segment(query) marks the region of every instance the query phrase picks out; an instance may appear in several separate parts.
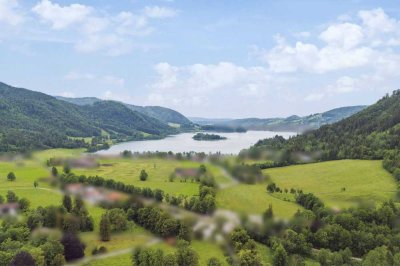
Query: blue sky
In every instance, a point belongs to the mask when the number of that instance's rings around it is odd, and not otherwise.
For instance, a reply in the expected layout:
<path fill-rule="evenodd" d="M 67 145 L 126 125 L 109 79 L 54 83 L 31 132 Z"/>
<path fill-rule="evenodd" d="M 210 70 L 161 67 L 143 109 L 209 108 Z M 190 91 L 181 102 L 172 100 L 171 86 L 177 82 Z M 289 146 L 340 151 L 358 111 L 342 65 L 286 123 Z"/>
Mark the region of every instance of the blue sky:
<path fill-rule="evenodd" d="M 387 93 L 399 88 L 400 50 L 400 6 L 398 1 L 353 1 L 349 0 L 323 1 L 211 0 L 207 1 L 173 0 L 64 1 L 58 0 L 0 0 L 0 81 L 53 95 L 76 97 L 91 96 L 122 101 L 139 105 L 161 105 L 175 109 L 189 116 L 218 117 L 269 117 L 310 114 L 348 105 L 371 104 Z"/>

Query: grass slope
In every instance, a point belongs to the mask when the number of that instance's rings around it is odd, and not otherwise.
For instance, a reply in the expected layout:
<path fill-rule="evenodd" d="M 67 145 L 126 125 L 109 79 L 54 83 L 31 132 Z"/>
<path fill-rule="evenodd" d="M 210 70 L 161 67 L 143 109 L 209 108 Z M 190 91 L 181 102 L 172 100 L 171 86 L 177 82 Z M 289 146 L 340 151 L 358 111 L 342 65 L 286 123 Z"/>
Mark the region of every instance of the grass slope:
<path fill-rule="evenodd" d="M 262 214 L 267 209 L 270 204 L 272 204 L 274 213 L 277 217 L 284 218 L 290 218 L 297 210 L 302 208 L 300 206 L 292 202 L 285 201 L 269 195 L 266 191 L 266 184 L 257 184 L 253 185 L 239 184 L 217 192 L 217 207 L 230 210 L 240 213 L 253 214 Z"/>
<path fill-rule="evenodd" d="M 303 189 L 304 192 L 310 192 L 315 194 L 329 206 L 341 208 L 352 206 L 361 201 L 372 201 L 377 203 L 394 198 L 396 191 L 396 184 L 392 176 L 382 168 L 382 161 L 358 160 L 342 160 L 338 161 L 333 161 L 293 166 L 264 170 L 264 173 L 270 174 L 272 181 L 282 188 L 296 188 Z M 345 187 L 345 191 L 341 190 Z"/>

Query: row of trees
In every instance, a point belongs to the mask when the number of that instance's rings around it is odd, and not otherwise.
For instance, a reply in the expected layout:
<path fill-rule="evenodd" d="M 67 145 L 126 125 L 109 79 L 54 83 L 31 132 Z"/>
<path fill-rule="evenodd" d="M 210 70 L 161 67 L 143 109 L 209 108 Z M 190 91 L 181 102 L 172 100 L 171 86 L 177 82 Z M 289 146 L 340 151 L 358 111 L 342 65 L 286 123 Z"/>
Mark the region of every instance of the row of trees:
<path fill-rule="evenodd" d="M 131 206 L 127 211 L 127 215 L 129 220 L 131 220 L 157 235 L 164 238 L 173 237 L 177 237 L 185 240 L 190 241 L 192 233 L 190 227 L 185 224 L 169 215 L 168 213 L 157 207 Z"/>
<path fill-rule="evenodd" d="M 137 266 L 152 266 L 156 265 L 163 266 L 195 266 L 199 265 L 199 257 L 197 253 L 192 249 L 187 241 L 179 240 L 177 246 L 177 252 L 170 254 L 165 254 L 161 249 L 139 248 L 135 249 L 132 255 L 132 265 Z M 218 265 L 217 263 L 213 265 Z"/>
<path fill-rule="evenodd" d="M 107 179 L 97 176 L 91 176 L 87 177 L 83 175 L 77 176 L 72 173 L 64 174 L 59 175 L 59 180 L 63 186 L 74 183 L 81 183 L 94 186 L 103 187 L 123 192 L 132 195 L 137 195 L 156 200 L 157 202 L 161 202 L 165 199 L 166 202 L 176 206 L 181 206 L 192 211 L 204 214 L 210 214 L 215 210 L 216 206 L 215 198 L 216 190 L 215 191 L 216 184 L 214 178 L 208 175 L 203 175 L 199 177 L 199 181 L 200 185 L 199 190 L 199 197 L 191 197 L 189 200 L 182 196 L 183 197 L 170 196 L 160 189 L 142 188 L 136 187 L 132 185 L 127 185 L 119 181 L 115 181 L 111 179 Z"/>

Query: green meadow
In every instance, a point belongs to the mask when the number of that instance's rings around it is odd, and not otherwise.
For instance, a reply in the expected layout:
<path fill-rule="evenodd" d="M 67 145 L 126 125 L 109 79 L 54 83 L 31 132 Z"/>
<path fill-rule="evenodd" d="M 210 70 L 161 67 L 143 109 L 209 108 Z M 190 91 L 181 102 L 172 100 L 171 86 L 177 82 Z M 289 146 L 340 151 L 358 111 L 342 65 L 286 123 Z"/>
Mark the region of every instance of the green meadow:
<path fill-rule="evenodd" d="M 263 173 L 268 174 L 271 178 L 281 189 L 289 188 L 301 189 L 306 193 L 311 192 L 321 199 L 327 206 L 338 208 L 344 208 L 352 206 L 361 202 L 371 201 L 379 203 L 390 199 L 394 199 L 397 187 L 395 180 L 388 172 L 383 169 L 381 161 L 359 160 L 340 160 L 338 161 L 333 161 L 301 165 L 270 169 L 264 170 Z"/>
<path fill-rule="evenodd" d="M 231 210 L 239 213 L 252 214 L 262 214 L 268 207 L 271 203 L 275 216 L 282 218 L 291 218 L 295 212 L 302 207 L 292 202 L 286 201 L 269 195 L 266 191 L 266 184 L 257 184 L 251 185 L 243 184 L 239 184 L 222 190 L 218 191 L 217 196 L 217 205 L 219 208 Z"/>
<path fill-rule="evenodd" d="M 74 173 L 90 176 L 97 175 L 105 178 L 123 182 L 127 184 L 132 184 L 139 187 L 148 187 L 153 189 L 157 188 L 161 189 L 170 194 L 180 194 L 189 196 L 198 194 L 198 183 L 190 181 L 189 179 L 185 182 L 181 181 L 177 178 L 172 183 L 169 179 L 170 175 L 174 172 L 176 168 L 197 168 L 202 164 L 198 162 L 188 161 L 181 161 L 156 158 L 110 158 L 106 159 L 99 159 L 98 162 L 100 166 L 95 168 L 83 169 L 73 169 Z M 206 164 L 207 169 L 215 178 L 217 182 L 221 184 L 230 182 L 230 180 L 223 175 L 221 170 L 217 167 L 209 164 Z M 139 177 L 141 170 L 145 170 L 148 174 L 148 179 L 145 181 L 140 181 Z"/>

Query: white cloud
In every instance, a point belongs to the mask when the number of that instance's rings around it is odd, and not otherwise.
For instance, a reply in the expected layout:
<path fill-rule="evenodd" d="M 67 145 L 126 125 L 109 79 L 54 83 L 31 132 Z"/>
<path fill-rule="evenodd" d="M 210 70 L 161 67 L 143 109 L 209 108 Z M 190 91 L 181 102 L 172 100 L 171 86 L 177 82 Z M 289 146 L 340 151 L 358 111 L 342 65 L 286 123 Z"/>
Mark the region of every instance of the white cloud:
<path fill-rule="evenodd" d="M 339 18 L 337 22 L 324 27 L 317 36 L 323 42 L 320 44 L 311 42 L 297 41 L 293 44 L 287 43 L 284 37 L 278 35 L 275 37 L 276 45 L 268 51 L 264 51 L 262 57 L 268 64 L 271 71 L 278 73 L 286 73 L 302 71 L 312 73 L 324 73 L 352 68 L 355 69 L 365 67 L 374 67 L 375 62 L 382 56 L 387 57 L 386 55 L 392 52 L 381 48 L 387 46 L 395 46 L 400 45 L 400 23 L 398 20 L 391 18 L 381 9 L 376 9 L 372 10 L 363 10 L 358 12 L 358 21 L 349 22 L 345 22 Z M 297 37 L 302 38 L 298 34 Z"/>
<path fill-rule="evenodd" d="M 36 13 L 43 21 L 51 24 L 53 29 L 63 29 L 69 27 L 69 26 L 83 21 L 89 16 L 92 11 L 91 7 L 79 4 L 72 4 L 68 6 L 61 6 L 52 2 L 48 0 L 43 0 L 32 8 L 32 11 Z"/>
<path fill-rule="evenodd" d="M 320 48 L 313 44 L 300 42 L 296 42 L 294 46 L 282 42 L 266 53 L 263 57 L 269 65 L 271 71 L 279 73 L 302 71 L 314 73 L 322 73 L 334 70 L 357 67 L 365 65 L 370 62 L 373 50 L 368 47 L 362 47 L 351 49 L 345 49 L 341 47 L 327 46 Z"/>
<path fill-rule="evenodd" d="M 393 32 L 397 30 L 399 26 L 399 22 L 392 18 L 389 18 L 387 14 L 385 13 L 383 9 L 379 8 L 378 9 L 368 10 L 362 10 L 358 12 L 358 16 L 362 19 L 362 23 L 370 30 L 374 32 Z"/>
<path fill-rule="evenodd" d="M 129 53 L 135 48 L 135 38 L 148 35 L 153 33 L 154 29 L 151 25 L 152 20 L 157 19 L 174 17 L 178 14 L 177 10 L 160 6 L 148 7 L 141 11 L 135 13 L 128 11 L 123 11 L 113 14 L 99 9 L 95 7 L 81 4 L 62 5 L 50 0 L 41 0 L 32 8 L 32 12 L 36 14 L 42 22 L 51 26 L 51 29 L 66 32 L 73 38 L 73 47 L 78 51 L 84 53 L 89 53 L 100 52 L 107 55 L 113 56 L 117 56 Z"/>
<path fill-rule="evenodd" d="M 157 6 L 147 6 L 149 7 L 145 7 L 143 11 L 144 15 L 150 18 L 169 18 L 174 17 L 178 15 L 178 10 L 170 8 Z"/>
<path fill-rule="evenodd" d="M 332 84 L 327 86 L 325 90 L 326 93 L 331 95 L 334 94 L 341 94 L 350 93 L 358 90 L 360 85 L 360 80 L 357 78 L 352 77 L 348 76 L 341 76 Z"/>
<path fill-rule="evenodd" d="M 327 45 L 346 49 L 350 49 L 355 47 L 359 45 L 362 41 L 364 36 L 362 30 L 362 28 L 358 25 L 350 23 L 343 23 L 339 24 L 335 24 L 330 26 L 318 36 L 320 39 L 327 43 Z"/>
<path fill-rule="evenodd" d="M 218 101 L 222 95 L 225 95 L 225 100 L 230 97 L 234 97 L 234 95 L 241 95 L 241 97 L 261 97 L 272 88 L 281 81 L 277 78 L 276 80 L 272 80 L 266 68 L 257 66 L 253 67 L 244 67 L 236 65 L 230 62 L 221 62 L 217 64 L 196 64 L 178 67 L 164 62 L 156 65 L 155 70 L 158 75 L 156 82 L 149 86 L 152 91 L 148 97 L 148 104 L 158 104 L 163 103 L 169 105 L 198 106 L 210 101 Z"/>
<path fill-rule="evenodd" d="M 9 25 L 14 26 L 21 24 L 24 20 L 24 19 L 22 15 L 19 11 L 19 5 L 17 0 L 0 0 L 0 21 Z"/>

